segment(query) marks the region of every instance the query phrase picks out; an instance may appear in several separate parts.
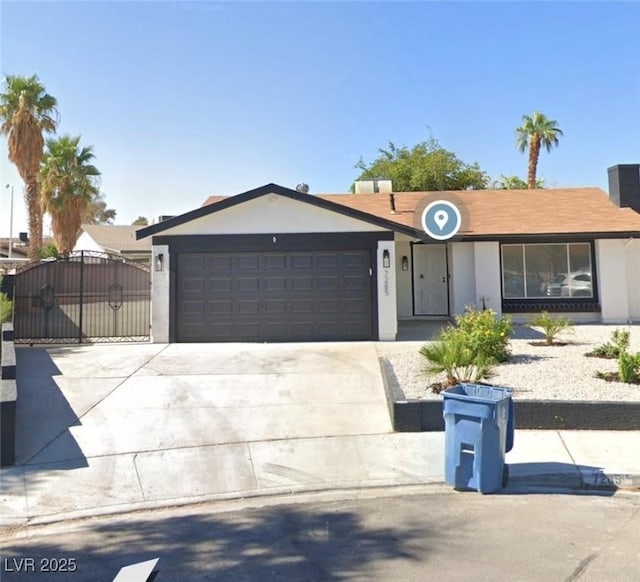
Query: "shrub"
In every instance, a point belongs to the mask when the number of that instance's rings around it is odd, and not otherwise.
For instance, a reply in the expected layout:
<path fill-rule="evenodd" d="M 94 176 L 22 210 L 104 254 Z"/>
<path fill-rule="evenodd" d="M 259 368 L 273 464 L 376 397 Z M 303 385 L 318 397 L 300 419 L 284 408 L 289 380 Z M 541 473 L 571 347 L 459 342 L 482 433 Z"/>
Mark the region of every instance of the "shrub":
<path fill-rule="evenodd" d="M 446 373 L 446 387 L 462 382 L 477 382 L 484 378 L 490 377 L 494 361 L 486 356 L 479 345 L 470 340 L 470 336 L 462 330 L 451 327 L 442 331 L 438 337 L 433 343 L 424 345 L 420 350 L 420 354 L 426 358 L 429 363 L 424 371 L 431 373 Z"/>
<path fill-rule="evenodd" d="M 621 353 L 627 350 L 629 346 L 630 332 L 627 330 L 619 330 L 617 329 L 612 332 L 611 340 L 595 348 L 586 354 L 586 356 L 593 357 L 597 357 L 609 359 L 615 359 L 619 357 Z"/>
<path fill-rule="evenodd" d="M 512 332 L 512 324 L 510 318 L 496 318 L 495 311 L 488 309 L 479 311 L 467 305 L 464 314 L 455 316 L 458 329 L 462 332 L 473 345 L 477 347 L 487 360 L 491 360 L 495 362 L 502 362 L 507 360 L 509 356 L 509 338 Z"/>
<path fill-rule="evenodd" d="M 573 326 L 573 322 L 569 318 L 562 316 L 551 317 L 547 311 L 542 311 L 541 313 L 531 317 L 529 320 L 529 326 L 541 328 L 545 336 L 545 345 L 553 345 L 558 334 L 569 329 Z"/>
<path fill-rule="evenodd" d="M 640 353 L 636 353 L 635 355 L 631 354 L 625 350 L 620 353 L 618 360 L 618 372 L 620 380 L 627 383 L 636 383 L 640 382 Z"/>
<path fill-rule="evenodd" d="M 12 303 L 6 294 L 0 292 L 0 323 L 6 322 L 11 320 L 12 314 Z M 0 283 L 2 279 L 0 276 Z"/>
<path fill-rule="evenodd" d="M 40 259 L 54 258 L 59 258 L 60 256 L 58 250 L 56 246 L 53 242 L 49 242 L 38 250 L 38 254 Z"/>

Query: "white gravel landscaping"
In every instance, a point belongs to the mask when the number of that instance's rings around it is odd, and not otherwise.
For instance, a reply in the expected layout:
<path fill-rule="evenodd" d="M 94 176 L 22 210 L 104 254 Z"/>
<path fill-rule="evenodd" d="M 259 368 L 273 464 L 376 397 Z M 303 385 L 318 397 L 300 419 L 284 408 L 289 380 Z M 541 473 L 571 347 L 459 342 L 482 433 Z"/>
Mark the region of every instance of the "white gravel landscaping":
<path fill-rule="evenodd" d="M 510 342 L 512 356 L 509 361 L 495 367 L 495 375 L 486 381 L 512 389 L 514 398 L 544 400 L 548 399 L 577 400 L 640 401 L 640 384 L 628 384 L 617 382 L 609 382 L 594 377 L 595 371 L 611 372 L 617 370 L 617 360 L 585 357 L 585 353 L 610 340 L 612 331 L 616 329 L 630 329 L 630 352 L 635 353 L 640 351 L 640 325 L 575 325 L 571 330 L 560 335 L 557 340 L 568 344 L 563 346 L 533 346 L 530 342 L 544 340 L 540 333 L 525 326 L 514 326 L 514 335 Z M 443 397 L 427 389 L 430 384 L 443 380 L 443 376 L 424 374 L 426 360 L 417 352 L 425 342 L 419 341 L 403 342 L 377 342 L 378 354 L 389 385 L 399 388 L 407 399 L 439 399 Z"/>

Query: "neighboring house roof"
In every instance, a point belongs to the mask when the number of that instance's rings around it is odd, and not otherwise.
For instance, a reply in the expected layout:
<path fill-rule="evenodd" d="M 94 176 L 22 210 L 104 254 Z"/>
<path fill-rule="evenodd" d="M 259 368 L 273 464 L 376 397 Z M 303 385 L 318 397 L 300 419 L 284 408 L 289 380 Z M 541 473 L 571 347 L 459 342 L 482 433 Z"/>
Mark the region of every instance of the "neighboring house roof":
<path fill-rule="evenodd" d="M 150 252 L 152 243 L 148 240 L 137 240 L 136 235 L 136 231 L 141 228 L 139 225 L 100 225 L 82 224 L 80 233 L 85 232 L 100 246 L 107 252 L 118 254 L 122 253 L 145 252 Z"/>
<path fill-rule="evenodd" d="M 14 238 L 12 242 L 12 253 L 13 257 L 18 258 L 23 258 L 28 256 L 28 246 L 23 244 L 18 240 Z M 0 238 L 0 257 L 8 257 L 9 251 L 9 238 Z"/>
<path fill-rule="evenodd" d="M 304 194 L 272 183 L 260 188 L 230 197 L 213 196 L 207 199 L 202 207 L 162 223 L 141 229 L 138 233 L 139 238 L 150 236 L 172 227 L 270 193 L 274 193 L 319 206 L 393 230 L 422 238 L 427 237 L 420 227 L 418 213 L 427 198 L 453 195 L 460 205 L 466 220 L 459 234 L 460 238 L 481 240 L 498 237 L 541 236 L 552 234 L 576 235 L 586 234 L 602 236 L 632 236 L 640 234 L 640 214 L 629 208 L 621 208 L 615 205 L 604 191 L 598 188 L 558 188 L 523 190 L 477 190 L 449 192 L 394 192 L 396 213 L 392 213 L 390 207 L 390 195 L 385 193 L 335 194 Z"/>

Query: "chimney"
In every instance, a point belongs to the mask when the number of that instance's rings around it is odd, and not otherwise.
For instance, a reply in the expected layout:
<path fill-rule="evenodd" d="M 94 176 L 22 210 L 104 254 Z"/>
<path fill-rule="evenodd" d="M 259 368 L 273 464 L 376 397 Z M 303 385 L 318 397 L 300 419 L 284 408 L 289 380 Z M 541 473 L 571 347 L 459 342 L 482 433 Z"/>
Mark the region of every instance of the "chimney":
<path fill-rule="evenodd" d="M 371 193 L 390 193 L 393 191 L 392 186 L 392 180 L 381 178 L 374 178 L 372 179 L 355 181 L 355 193 L 357 194 L 364 193 L 362 194 Z"/>
<path fill-rule="evenodd" d="M 160 223 L 168 220 L 174 217 L 173 215 L 160 215 L 158 218 L 158 222 Z"/>
<path fill-rule="evenodd" d="M 618 206 L 624 208 L 626 207 L 631 208 L 637 212 L 640 212 L 640 164 L 619 164 L 608 168 L 609 192 L 609 196 L 611 201 Z"/>

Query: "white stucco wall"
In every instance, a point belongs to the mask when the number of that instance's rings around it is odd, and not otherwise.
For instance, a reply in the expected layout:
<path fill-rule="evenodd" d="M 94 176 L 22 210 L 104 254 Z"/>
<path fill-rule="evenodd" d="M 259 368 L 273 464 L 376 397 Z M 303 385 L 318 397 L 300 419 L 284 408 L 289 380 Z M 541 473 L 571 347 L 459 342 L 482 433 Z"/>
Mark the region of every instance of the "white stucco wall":
<path fill-rule="evenodd" d="M 482 307 L 482 298 L 485 297 L 485 306 L 494 310 L 498 316 L 502 316 L 501 293 L 500 252 L 500 247 L 498 242 L 475 242 L 474 247 L 475 296 L 475 303 L 478 308 Z"/>
<path fill-rule="evenodd" d="M 396 280 L 396 264 L 395 241 L 379 241 L 377 254 L 378 286 L 378 317 L 379 339 L 383 341 L 395 340 L 397 332 Z M 383 265 L 383 254 L 386 249 L 390 255 L 390 265 L 387 269 Z"/>
<path fill-rule="evenodd" d="M 449 284 L 450 282 L 451 314 L 458 313 L 463 313 L 466 305 L 476 305 L 476 299 L 475 265 L 474 252 L 474 243 L 454 242 L 448 245 L 450 276 Z"/>
<path fill-rule="evenodd" d="M 396 262 L 396 277 L 397 311 L 398 317 L 403 318 L 411 318 L 413 314 L 412 277 L 413 270 L 412 263 L 411 247 L 409 239 L 405 240 L 396 240 L 395 246 Z M 406 255 L 408 262 L 408 270 L 402 271 L 402 257 Z"/>
<path fill-rule="evenodd" d="M 276 194 L 270 194 L 185 223 L 162 232 L 162 235 L 252 234 L 291 233 L 384 231 L 384 229 L 365 222 Z"/>
<path fill-rule="evenodd" d="M 635 240 L 625 241 L 625 250 L 627 281 L 629 308 L 629 318 L 635 322 L 640 322 L 640 240 L 636 239 Z"/>
<path fill-rule="evenodd" d="M 170 274 L 170 264 L 169 247 L 166 245 L 156 245 L 152 248 L 151 265 L 151 281 L 152 285 L 151 318 L 152 323 L 151 332 L 152 343 L 169 343 L 169 338 Z M 163 256 L 163 271 L 155 271 L 156 256 L 161 253 Z"/>
<path fill-rule="evenodd" d="M 81 232 L 83 233 L 79 236 L 73 249 L 73 251 L 93 251 L 104 252 L 104 248 L 97 243 L 87 232 Z"/>
<path fill-rule="evenodd" d="M 603 323 L 626 323 L 629 319 L 629 287 L 627 277 L 627 261 L 625 245 L 625 241 L 621 239 L 600 239 L 595 241 L 598 279 L 598 284 L 602 318 Z"/>

